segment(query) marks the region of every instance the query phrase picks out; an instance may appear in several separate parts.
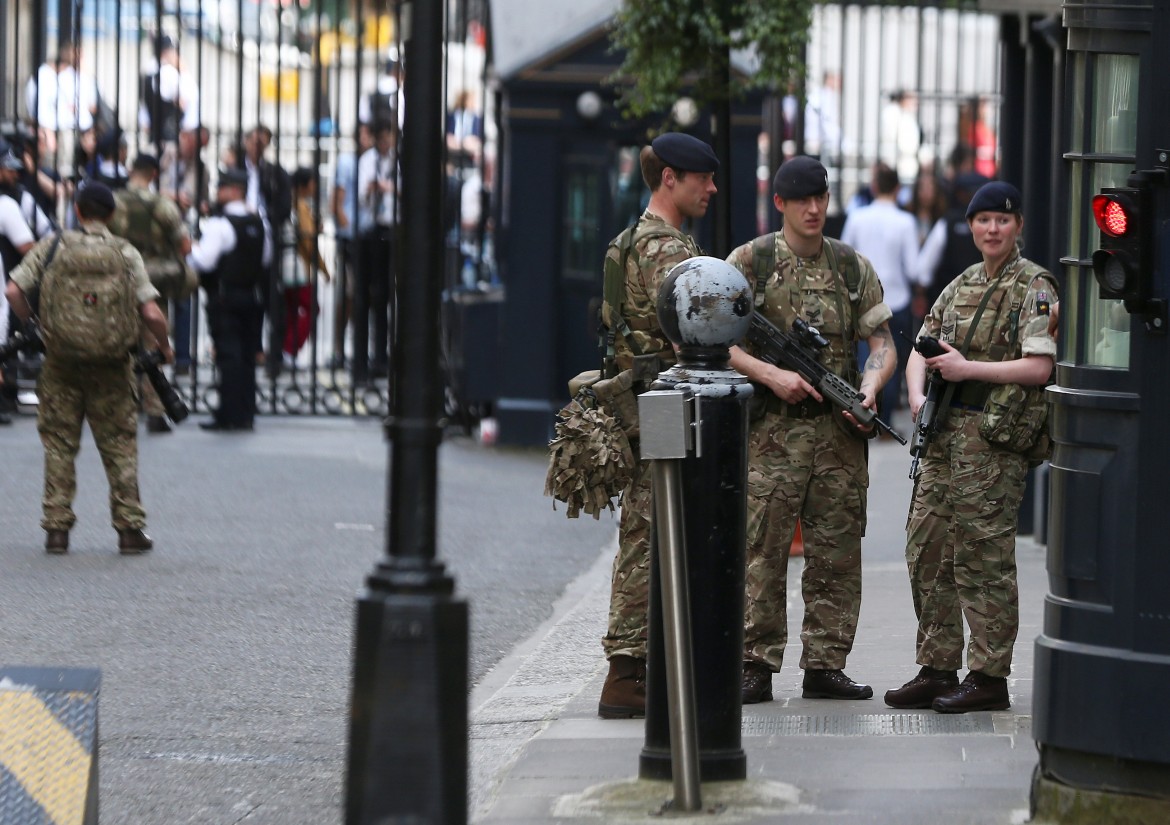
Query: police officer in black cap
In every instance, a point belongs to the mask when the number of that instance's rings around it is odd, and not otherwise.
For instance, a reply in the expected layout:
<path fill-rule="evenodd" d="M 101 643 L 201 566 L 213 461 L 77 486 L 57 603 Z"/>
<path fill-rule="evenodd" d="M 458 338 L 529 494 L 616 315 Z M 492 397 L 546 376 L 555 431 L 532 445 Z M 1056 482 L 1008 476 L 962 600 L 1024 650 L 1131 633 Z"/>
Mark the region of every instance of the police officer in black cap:
<path fill-rule="evenodd" d="M 200 424 L 203 429 L 218 432 L 249 431 L 253 429 L 256 402 L 255 343 L 259 335 L 262 278 L 271 259 L 271 243 L 262 218 L 248 209 L 245 199 L 248 182 L 247 173 L 241 169 L 222 169 L 218 181 L 218 206 L 216 214 L 206 222 L 200 242 L 191 250 L 190 261 L 208 295 L 207 311 L 209 328 L 214 341 L 220 403 L 211 420 Z"/>
<path fill-rule="evenodd" d="M 611 243 L 605 266 L 607 284 L 613 277 L 624 281 L 625 300 L 621 307 L 605 307 L 602 320 L 610 327 L 617 370 L 631 369 L 636 357 L 651 379 L 675 362 L 672 345 L 659 326 L 656 308 L 659 288 L 672 266 L 702 253 L 694 239 L 681 229 L 686 221 L 703 217 L 716 190 L 713 178 L 719 162 L 709 144 L 685 133 L 665 133 L 640 151 L 641 174 L 651 193 L 649 204 L 636 223 L 627 251 Z M 632 479 L 623 494 L 617 557 L 615 561 L 607 634 L 601 642 L 610 666 L 599 703 L 599 715 L 605 718 L 627 718 L 644 715 L 649 557 L 650 477 L 645 463 L 636 461 Z M 626 331 L 612 315 L 619 312 Z"/>
<path fill-rule="evenodd" d="M 733 347 L 731 365 L 753 381 L 766 408 L 752 424 L 749 440 L 748 538 L 743 703 L 772 700 L 771 675 L 780 670 L 787 639 L 786 578 L 788 557 L 798 521 L 801 525 L 806 562 L 801 582 L 805 606 L 802 639 L 803 698 L 871 699 L 872 689 L 853 680 L 843 672 L 856 632 L 861 596 L 861 540 L 865 524 L 868 471 L 865 438 L 875 434 L 873 427 L 863 430 L 852 416 L 837 409 L 797 373 L 758 359 L 750 348 Z M 895 369 L 896 350 L 887 324 L 892 312 L 884 302 L 881 284 L 868 260 L 843 243 L 822 235 L 829 201 L 827 169 L 813 157 L 797 156 L 783 163 L 774 177 L 774 206 L 784 215 L 783 228 L 736 248 L 727 259 L 755 284 L 755 309 L 781 329 L 789 329 L 798 318 L 818 329 L 829 342 L 819 358 L 823 364 L 863 394 L 865 406 L 871 408 Z M 859 376 L 855 344 L 866 340 L 871 351 Z"/>
<path fill-rule="evenodd" d="M 1049 322 L 1050 307 L 1057 299 L 1055 280 L 1044 268 L 1021 257 L 1022 195 L 1012 184 L 995 180 L 979 188 L 965 211 L 974 243 L 983 258 L 948 283 L 926 317 L 920 334 L 939 338 L 944 352 L 928 359 L 913 351 L 906 372 L 911 410 L 917 416 L 923 408 L 927 370 L 936 371 L 948 384 L 935 423 L 936 434 L 923 454 L 908 518 L 906 556 L 918 626 L 915 662 L 922 668 L 908 683 L 885 694 L 886 704 L 896 708 L 929 708 L 946 713 L 1007 709 L 1011 705 L 1007 684 L 1019 622 L 1015 553 L 1017 519 L 1029 463 L 1045 459 L 1047 410 L 1042 389 L 1054 369 L 1056 346 Z M 965 663 L 969 672 L 960 684 L 957 672 Z M 964 618 L 971 636 L 964 652 Z"/>

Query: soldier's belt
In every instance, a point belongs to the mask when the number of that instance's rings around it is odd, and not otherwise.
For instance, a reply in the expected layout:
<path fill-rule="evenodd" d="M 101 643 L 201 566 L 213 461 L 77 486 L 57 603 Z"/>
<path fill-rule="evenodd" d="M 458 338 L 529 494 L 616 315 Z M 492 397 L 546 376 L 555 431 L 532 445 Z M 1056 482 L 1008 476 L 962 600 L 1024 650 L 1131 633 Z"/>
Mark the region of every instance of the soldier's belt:
<path fill-rule="evenodd" d="M 987 382 L 965 381 L 957 387 L 952 400 L 952 406 L 959 406 L 982 410 L 993 386 Z"/>

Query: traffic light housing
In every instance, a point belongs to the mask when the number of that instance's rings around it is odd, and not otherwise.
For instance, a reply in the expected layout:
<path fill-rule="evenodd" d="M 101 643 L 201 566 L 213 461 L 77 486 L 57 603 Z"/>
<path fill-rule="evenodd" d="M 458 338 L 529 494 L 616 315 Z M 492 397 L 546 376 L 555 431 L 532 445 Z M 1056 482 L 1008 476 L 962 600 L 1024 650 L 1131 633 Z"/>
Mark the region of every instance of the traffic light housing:
<path fill-rule="evenodd" d="M 1094 218 L 1100 231 L 1100 247 L 1092 254 L 1092 263 L 1101 298 L 1125 300 L 1129 312 L 1141 312 L 1144 304 L 1150 293 L 1153 263 L 1153 240 L 1151 198 L 1148 187 L 1106 188 L 1092 198 L 1092 209 Z"/>

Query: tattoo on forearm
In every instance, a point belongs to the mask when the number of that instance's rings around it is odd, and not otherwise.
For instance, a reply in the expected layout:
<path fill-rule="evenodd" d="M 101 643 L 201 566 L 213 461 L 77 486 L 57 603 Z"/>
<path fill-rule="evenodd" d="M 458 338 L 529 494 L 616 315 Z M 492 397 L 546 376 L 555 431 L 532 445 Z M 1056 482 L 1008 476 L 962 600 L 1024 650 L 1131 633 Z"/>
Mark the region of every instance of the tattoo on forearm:
<path fill-rule="evenodd" d="M 879 372 L 884 369 L 889 359 L 894 357 L 895 349 L 893 345 L 892 335 L 887 328 L 883 327 L 875 331 L 870 339 L 877 339 L 876 344 L 871 343 L 871 350 L 865 365 L 864 372 Z"/>

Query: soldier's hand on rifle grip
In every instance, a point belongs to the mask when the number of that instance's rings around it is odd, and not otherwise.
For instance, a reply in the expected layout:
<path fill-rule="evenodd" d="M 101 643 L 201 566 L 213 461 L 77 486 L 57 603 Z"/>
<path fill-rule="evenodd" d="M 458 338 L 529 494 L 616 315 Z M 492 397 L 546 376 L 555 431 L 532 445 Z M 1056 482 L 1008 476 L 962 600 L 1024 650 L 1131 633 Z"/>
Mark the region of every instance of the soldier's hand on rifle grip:
<path fill-rule="evenodd" d="M 944 353 L 940 355 L 926 359 L 926 363 L 929 368 L 937 370 L 944 380 L 958 382 L 968 379 L 967 368 L 969 362 L 963 354 L 945 341 L 939 341 L 940 346 L 944 349 Z"/>
<path fill-rule="evenodd" d="M 785 402 L 791 404 L 798 404 L 810 397 L 819 402 L 823 401 L 823 396 L 797 372 L 783 369 L 769 364 L 764 364 L 762 382 L 775 394 Z"/>

